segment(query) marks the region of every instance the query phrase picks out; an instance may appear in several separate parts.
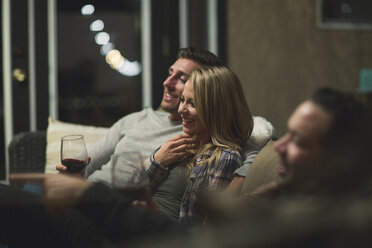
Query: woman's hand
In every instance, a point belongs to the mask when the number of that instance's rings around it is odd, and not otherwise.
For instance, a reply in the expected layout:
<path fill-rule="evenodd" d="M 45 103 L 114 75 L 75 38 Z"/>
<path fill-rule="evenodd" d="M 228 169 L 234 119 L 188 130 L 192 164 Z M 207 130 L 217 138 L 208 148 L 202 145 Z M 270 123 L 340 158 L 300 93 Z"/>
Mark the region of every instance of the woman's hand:
<path fill-rule="evenodd" d="M 195 147 L 195 142 L 193 138 L 189 135 L 187 134 L 181 134 L 165 142 L 160 148 L 154 155 L 154 157 L 155 161 L 165 167 L 185 156 L 189 156 L 190 154 L 189 150 Z"/>

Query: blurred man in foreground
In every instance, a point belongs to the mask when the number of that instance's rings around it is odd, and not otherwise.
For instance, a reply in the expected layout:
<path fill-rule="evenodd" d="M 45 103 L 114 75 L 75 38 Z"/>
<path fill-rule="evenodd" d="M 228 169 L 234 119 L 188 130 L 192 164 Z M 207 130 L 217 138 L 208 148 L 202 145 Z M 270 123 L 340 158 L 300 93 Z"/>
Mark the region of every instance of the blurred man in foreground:
<path fill-rule="evenodd" d="M 342 93 L 331 89 L 326 88 L 317 91 L 310 99 L 300 104 L 288 120 L 288 132 L 274 144 L 274 148 L 278 152 L 280 160 L 278 173 L 284 179 L 280 182 L 273 182 L 258 189 L 253 193 L 268 197 L 290 194 L 343 196 L 347 194 L 361 193 L 368 188 L 362 187 L 361 182 L 368 183 L 371 172 L 369 148 L 372 143 L 371 129 L 371 118 L 364 107 L 354 99 L 352 95 Z"/>

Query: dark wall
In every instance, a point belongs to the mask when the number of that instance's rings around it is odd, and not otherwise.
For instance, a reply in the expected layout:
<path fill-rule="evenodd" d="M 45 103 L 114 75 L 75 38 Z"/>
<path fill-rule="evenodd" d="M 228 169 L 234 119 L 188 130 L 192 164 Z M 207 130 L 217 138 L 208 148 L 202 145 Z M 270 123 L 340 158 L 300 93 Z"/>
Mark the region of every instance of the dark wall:
<path fill-rule="evenodd" d="M 358 87 L 359 73 L 361 68 L 372 68 L 372 31 L 340 31 L 319 29 L 316 24 L 316 1 L 304 0 L 229 0 L 227 4 L 227 57 L 230 68 L 234 70 L 241 79 L 248 102 L 254 115 L 260 115 L 271 121 L 276 128 L 279 136 L 285 132 L 287 119 L 297 104 L 310 95 L 319 86 L 330 86 L 342 90 L 355 91 Z"/>

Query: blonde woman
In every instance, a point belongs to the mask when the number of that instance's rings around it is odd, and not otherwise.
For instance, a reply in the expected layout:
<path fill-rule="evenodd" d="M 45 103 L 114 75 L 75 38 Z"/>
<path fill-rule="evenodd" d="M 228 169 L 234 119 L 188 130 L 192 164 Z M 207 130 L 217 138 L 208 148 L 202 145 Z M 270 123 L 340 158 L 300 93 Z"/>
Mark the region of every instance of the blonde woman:
<path fill-rule="evenodd" d="M 194 70 L 186 84 L 180 99 L 181 102 L 178 111 L 182 118 L 183 131 L 186 135 L 177 137 L 169 141 L 153 154 L 149 171 L 156 170 L 153 168 L 166 168 L 179 162 L 181 157 L 190 155 L 190 148 L 199 147 L 193 158 L 187 161 L 186 166 L 188 173 L 187 186 L 182 198 L 179 219 L 181 223 L 189 223 L 200 222 L 204 219 L 195 212 L 194 204 L 197 199 L 197 193 L 201 190 L 221 190 L 227 187 L 233 177 L 234 171 L 242 165 L 240 150 L 251 134 L 253 127 L 253 120 L 243 93 L 243 89 L 237 76 L 230 70 L 225 67 L 208 67 Z M 182 139 L 186 142 L 177 142 Z"/>

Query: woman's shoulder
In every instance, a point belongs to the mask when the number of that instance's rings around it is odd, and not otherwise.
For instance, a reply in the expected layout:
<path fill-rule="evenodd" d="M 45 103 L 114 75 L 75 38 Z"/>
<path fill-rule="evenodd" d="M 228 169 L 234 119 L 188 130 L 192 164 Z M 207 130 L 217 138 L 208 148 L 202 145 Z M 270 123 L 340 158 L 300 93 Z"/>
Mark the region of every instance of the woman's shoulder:
<path fill-rule="evenodd" d="M 220 154 L 221 158 L 224 157 L 228 157 L 226 156 L 233 157 L 237 157 L 241 158 L 241 156 L 240 151 L 236 150 L 237 149 L 227 148 L 222 148 L 224 149 L 220 149 Z M 217 146 L 213 145 L 213 146 L 209 148 L 207 152 L 210 158 L 217 150 Z"/>
<path fill-rule="evenodd" d="M 222 149 L 219 158 L 219 163 L 217 164 L 228 164 L 235 163 L 240 165 L 242 159 L 241 156 L 240 152 L 236 150 L 228 148 L 224 149 Z"/>
<path fill-rule="evenodd" d="M 232 149 L 222 149 L 219 158 L 220 159 L 214 160 L 214 164 L 210 167 L 217 171 L 234 171 L 241 166 L 242 159 L 239 151 Z"/>
<path fill-rule="evenodd" d="M 234 149 L 228 148 L 224 149 L 221 152 L 221 157 L 224 156 L 236 157 L 241 158 L 241 155 L 239 151 Z"/>

